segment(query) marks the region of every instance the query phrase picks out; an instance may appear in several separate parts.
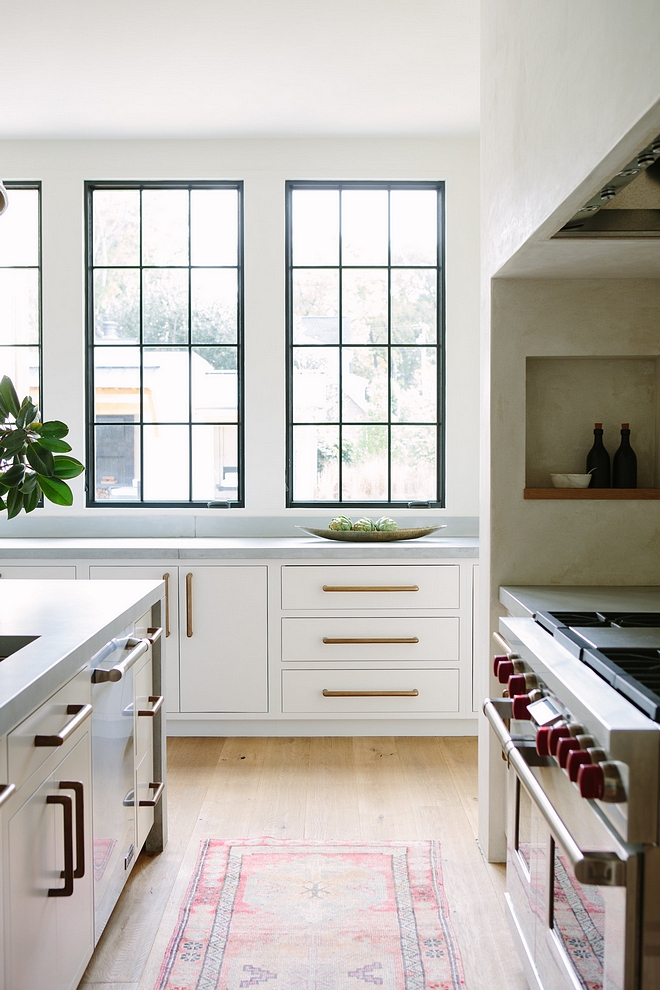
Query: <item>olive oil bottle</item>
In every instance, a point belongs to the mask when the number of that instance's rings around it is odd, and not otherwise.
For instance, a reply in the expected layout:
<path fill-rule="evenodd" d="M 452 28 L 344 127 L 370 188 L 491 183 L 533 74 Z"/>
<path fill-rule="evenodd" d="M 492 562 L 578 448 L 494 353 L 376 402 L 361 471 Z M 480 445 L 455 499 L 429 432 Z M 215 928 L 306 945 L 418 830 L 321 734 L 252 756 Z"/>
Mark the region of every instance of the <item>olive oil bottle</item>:
<path fill-rule="evenodd" d="M 610 457 L 603 443 L 603 430 L 602 423 L 596 423 L 594 429 L 594 444 L 587 456 L 586 465 L 586 471 L 593 473 L 589 488 L 607 488 L 611 487 L 610 473 Z"/>
<path fill-rule="evenodd" d="M 637 488 L 637 459 L 635 453 L 630 445 L 630 428 L 628 423 L 621 423 L 621 443 L 613 458 L 612 487 L 617 488 Z"/>

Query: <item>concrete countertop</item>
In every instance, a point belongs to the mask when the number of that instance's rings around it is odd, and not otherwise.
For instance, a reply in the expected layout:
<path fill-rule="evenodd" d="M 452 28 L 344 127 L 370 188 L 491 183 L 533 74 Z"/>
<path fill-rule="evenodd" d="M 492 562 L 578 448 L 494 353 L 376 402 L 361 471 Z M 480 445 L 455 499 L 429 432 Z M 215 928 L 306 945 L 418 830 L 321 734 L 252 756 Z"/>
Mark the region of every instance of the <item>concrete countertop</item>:
<path fill-rule="evenodd" d="M 407 560 L 455 558 L 479 558 L 479 542 L 477 538 L 439 538 L 427 537 L 419 540 L 379 543 L 346 543 L 306 537 L 302 538 L 165 538 L 123 539 L 119 538 L 49 539 L 29 538 L 0 540 L 0 562 L 4 559 L 72 559 L 93 558 L 116 559 L 307 559 L 398 559 Z"/>
<path fill-rule="evenodd" d="M 40 637 L 0 663 L 0 736 L 9 731 L 76 674 L 98 650 L 146 612 L 164 593 L 164 583 L 159 581 L 2 580 L 0 587 L 0 635 Z"/>
<path fill-rule="evenodd" d="M 609 611 L 660 611 L 660 586 L 502 586 L 500 590 L 500 601 L 513 616 L 529 618 L 539 611 L 557 610 L 584 611 L 604 610 Z"/>

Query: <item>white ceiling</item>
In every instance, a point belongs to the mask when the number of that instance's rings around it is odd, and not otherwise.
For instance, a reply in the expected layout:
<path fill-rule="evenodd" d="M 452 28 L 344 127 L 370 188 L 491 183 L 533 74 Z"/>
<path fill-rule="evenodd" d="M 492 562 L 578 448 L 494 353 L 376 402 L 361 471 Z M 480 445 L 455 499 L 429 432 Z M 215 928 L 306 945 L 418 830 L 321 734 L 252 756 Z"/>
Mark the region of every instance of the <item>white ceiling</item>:
<path fill-rule="evenodd" d="M 17 0 L 0 0 L 0 138 L 144 137 L 199 137 L 281 135 L 439 135 L 477 133 L 479 125 L 479 0 Z"/>

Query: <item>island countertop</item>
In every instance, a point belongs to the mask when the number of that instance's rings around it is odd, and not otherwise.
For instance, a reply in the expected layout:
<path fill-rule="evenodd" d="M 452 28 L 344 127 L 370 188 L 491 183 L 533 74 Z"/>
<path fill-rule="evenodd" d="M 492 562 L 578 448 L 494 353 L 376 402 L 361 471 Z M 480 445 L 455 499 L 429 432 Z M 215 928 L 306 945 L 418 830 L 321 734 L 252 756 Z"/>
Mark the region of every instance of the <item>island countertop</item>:
<path fill-rule="evenodd" d="M 39 637 L 0 663 L 0 736 L 11 730 L 86 665 L 98 650 L 144 614 L 165 593 L 162 581 L 1 580 L 0 585 L 0 636 L 32 636 Z"/>
<path fill-rule="evenodd" d="M 427 537 L 415 540 L 377 543 L 353 543 L 328 540 L 313 537 L 295 538 L 151 538 L 16 538 L 0 540 L 0 559 L 69 559 L 101 558 L 108 559 L 282 559 L 372 559 L 376 561 L 388 558 L 405 560 L 475 558 L 479 556 L 479 539 L 472 537 Z"/>

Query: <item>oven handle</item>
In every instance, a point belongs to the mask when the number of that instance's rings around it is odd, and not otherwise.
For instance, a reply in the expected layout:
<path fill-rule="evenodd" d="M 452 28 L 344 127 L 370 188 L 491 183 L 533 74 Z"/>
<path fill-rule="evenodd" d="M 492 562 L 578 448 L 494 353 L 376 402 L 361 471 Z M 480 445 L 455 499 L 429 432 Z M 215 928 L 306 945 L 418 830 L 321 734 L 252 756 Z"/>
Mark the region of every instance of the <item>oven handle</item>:
<path fill-rule="evenodd" d="M 615 852 L 583 851 L 573 837 L 537 780 L 509 732 L 503 718 L 511 718 L 511 699 L 487 699 L 484 703 L 483 710 L 499 741 L 508 761 L 546 822 L 555 839 L 563 849 L 579 882 L 599 886 L 625 887 L 627 882 L 626 861 L 621 859 Z"/>

